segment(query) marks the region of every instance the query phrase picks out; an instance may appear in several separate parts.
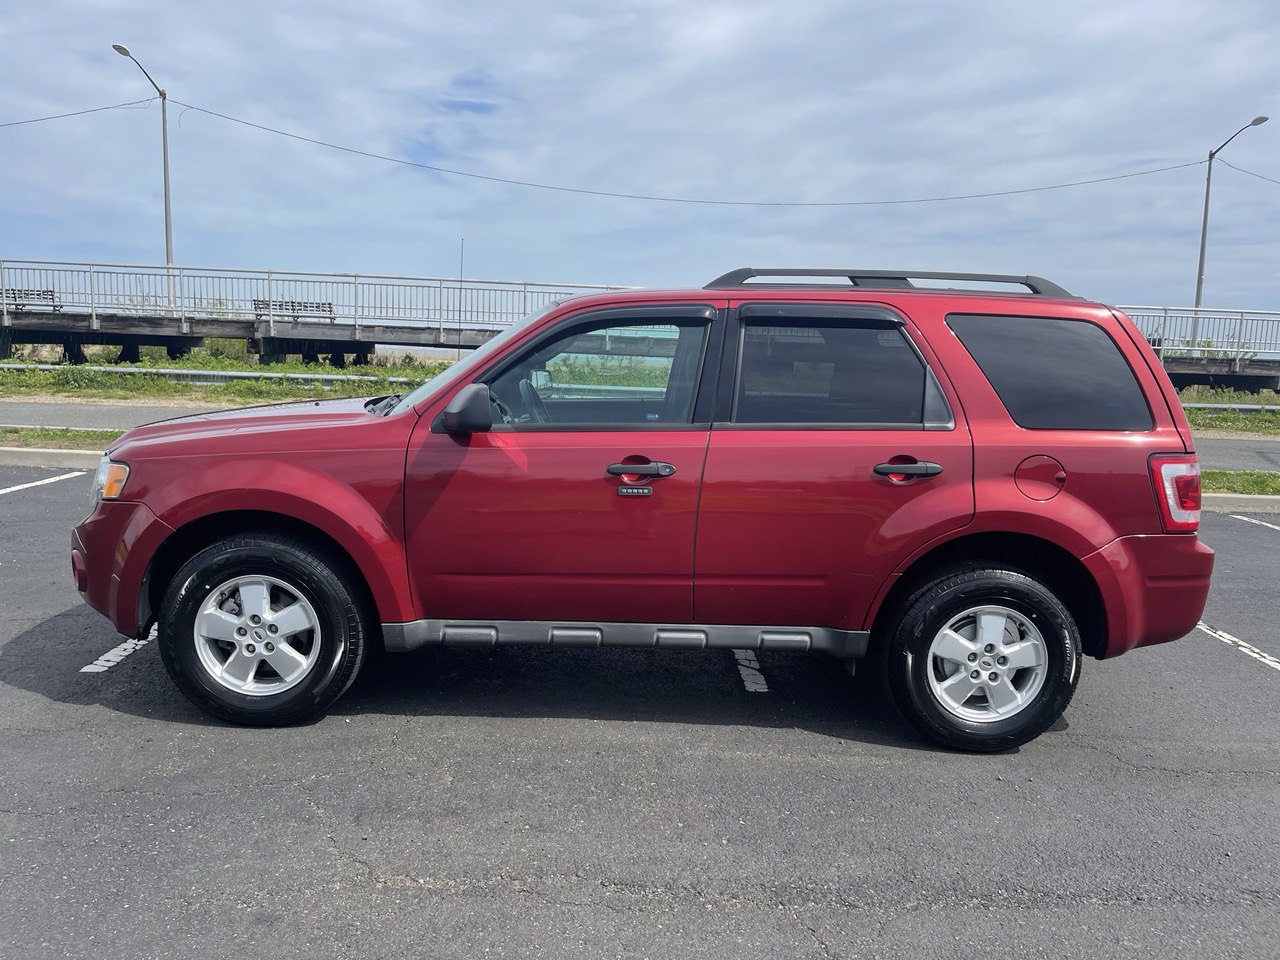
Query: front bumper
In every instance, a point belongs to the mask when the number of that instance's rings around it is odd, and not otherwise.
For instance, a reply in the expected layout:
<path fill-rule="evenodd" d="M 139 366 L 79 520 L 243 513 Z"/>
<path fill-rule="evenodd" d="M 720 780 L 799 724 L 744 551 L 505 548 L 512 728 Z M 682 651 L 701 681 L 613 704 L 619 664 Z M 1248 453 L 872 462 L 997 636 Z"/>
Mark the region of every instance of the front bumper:
<path fill-rule="evenodd" d="M 1083 562 L 1099 586 L 1107 613 L 1107 641 L 1103 657 L 1114 657 L 1137 647 L 1164 643 L 1181 638 L 1194 629 L 1202 614 L 1207 599 L 1215 552 L 1192 534 L 1163 534 L 1122 537 L 1084 558 Z"/>
<path fill-rule="evenodd" d="M 122 501 L 99 501 L 92 514 L 73 529 L 71 557 L 72 575 L 77 589 L 91 606 L 109 618 L 121 634 L 136 638 L 140 633 L 139 598 L 150 560 L 161 543 L 174 531 L 142 503 Z"/>

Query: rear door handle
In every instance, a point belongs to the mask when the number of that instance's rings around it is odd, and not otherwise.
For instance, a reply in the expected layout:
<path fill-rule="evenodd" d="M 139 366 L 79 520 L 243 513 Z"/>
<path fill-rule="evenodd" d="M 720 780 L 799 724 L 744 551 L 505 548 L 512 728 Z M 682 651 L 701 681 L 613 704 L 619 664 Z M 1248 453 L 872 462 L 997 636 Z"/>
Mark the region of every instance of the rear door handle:
<path fill-rule="evenodd" d="M 931 477 L 943 473 L 943 466 L 937 463 L 924 461 L 912 463 L 882 463 L 875 466 L 872 471 L 877 475 L 882 476 L 900 475 L 924 477 Z"/>
<path fill-rule="evenodd" d="M 641 464 L 632 464 L 616 463 L 606 467 L 607 475 L 618 477 L 626 475 L 630 476 L 667 477 L 673 475 L 676 471 L 675 465 L 664 462 L 652 462 Z"/>

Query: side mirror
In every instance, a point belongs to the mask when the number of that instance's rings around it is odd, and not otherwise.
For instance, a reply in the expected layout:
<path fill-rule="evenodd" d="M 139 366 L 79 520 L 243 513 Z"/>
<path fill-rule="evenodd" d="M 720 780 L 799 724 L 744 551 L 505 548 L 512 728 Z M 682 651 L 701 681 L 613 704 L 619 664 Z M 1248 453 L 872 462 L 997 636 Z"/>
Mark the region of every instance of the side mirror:
<path fill-rule="evenodd" d="M 460 390 L 450 401 L 443 412 L 441 422 L 445 432 L 461 434 L 490 431 L 492 424 L 492 414 L 488 384 L 472 383 Z"/>
<path fill-rule="evenodd" d="M 531 384 L 536 390 L 541 391 L 550 388 L 552 384 L 550 373 L 544 368 L 532 370 L 530 377 Z"/>

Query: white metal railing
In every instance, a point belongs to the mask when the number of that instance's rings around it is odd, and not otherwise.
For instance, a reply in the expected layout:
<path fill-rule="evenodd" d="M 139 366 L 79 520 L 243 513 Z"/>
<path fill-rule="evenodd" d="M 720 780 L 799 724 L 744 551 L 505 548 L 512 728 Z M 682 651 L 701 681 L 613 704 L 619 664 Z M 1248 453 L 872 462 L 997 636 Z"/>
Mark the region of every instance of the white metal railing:
<path fill-rule="evenodd" d="M 1126 306 L 1118 308 L 1129 316 L 1152 345 L 1161 360 L 1188 357 L 1240 360 L 1261 359 L 1280 359 L 1280 312 L 1269 311 L 1155 306 Z"/>
<path fill-rule="evenodd" d="M 273 334 L 276 322 L 301 318 L 353 325 L 356 335 L 365 323 L 408 327 L 491 328 L 506 326 L 551 303 L 572 295 L 623 288 L 598 285 L 355 274 L 344 274 L 48 261 L 0 260 L 0 313 L 6 326 L 11 323 L 10 314 L 20 307 L 89 316 L 91 329 L 100 329 L 102 316 L 171 317 L 185 334 L 191 320 L 265 320 Z"/>
<path fill-rule="evenodd" d="M 191 320 L 253 320 L 266 322 L 268 335 L 276 333 L 276 323 L 295 319 L 324 320 L 352 326 L 356 339 L 365 324 L 446 330 L 463 328 L 493 329 L 503 327 L 562 298 L 584 293 L 624 289 L 618 286 L 380 275 L 51 261 L 0 260 L 0 321 L 7 327 L 18 307 L 88 317 L 90 329 L 100 329 L 104 318 L 123 316 L 171 317 L 177 333 L 189 333 Z M 1280 312 L 1161 306 L 1122 306 L 1163 359 L 1186 357 L 1238 359 L 1280 359 Z"/>

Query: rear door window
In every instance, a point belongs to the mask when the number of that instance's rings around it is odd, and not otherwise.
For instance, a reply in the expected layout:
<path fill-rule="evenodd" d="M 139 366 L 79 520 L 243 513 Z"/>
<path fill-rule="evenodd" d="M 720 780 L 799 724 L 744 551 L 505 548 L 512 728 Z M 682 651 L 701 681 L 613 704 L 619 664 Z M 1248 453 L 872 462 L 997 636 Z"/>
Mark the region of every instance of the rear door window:
<path fill-rule="evenodd" d="M 988 379 L 1015 423 L 1029 429 L 1052 429 L 1146 431 L 1154 426 L 1150 409 L 1131 368 L 1113 340 L 1102 327 L 1088 321 L 1047 318 L 977 315 L 950 315 L 947 322 Z"/>
<path fill-rule="evenodd" d="M 740 424 L 843 424 L 866 427 L 911 426 L 919 429 L 925 421 L 926 396 L 933 387 L 925 366 L 898 323 L 874 319 L 838 320 L 797 316 L 783 320 L 744 319 L 741 335 L 739 373 L 732 420 Z"/>

